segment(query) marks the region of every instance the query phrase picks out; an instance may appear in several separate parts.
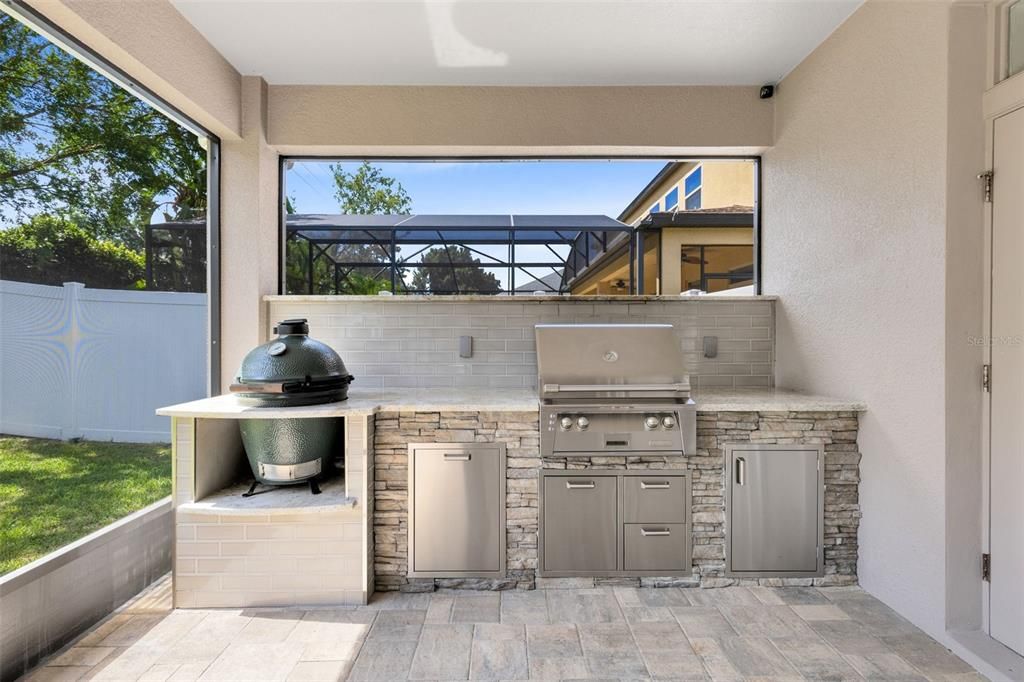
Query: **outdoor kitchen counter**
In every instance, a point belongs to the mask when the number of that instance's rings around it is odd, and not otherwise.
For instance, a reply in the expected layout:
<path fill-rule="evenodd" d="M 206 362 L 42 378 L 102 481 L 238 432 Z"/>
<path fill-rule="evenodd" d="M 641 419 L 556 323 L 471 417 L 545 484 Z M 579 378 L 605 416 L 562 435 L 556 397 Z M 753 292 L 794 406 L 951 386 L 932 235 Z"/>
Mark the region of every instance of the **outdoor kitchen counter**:
<path fill-rule="evenodd" d="M 698 412 L 838 412 L 842 411 L 857 412 L 866 411 L 867 406 L 864 402 L 811 394 L 787 389 L 752 389 L 725 388 L 697 390 L 693 392 L 693 399 L 696 403 Z"/>
<path fill-rule="evenodd" d="M 310 406 L 286 407 L 281 408 L 248 406 L 232 395 L 223 395 L 157 409 L 157 415 L 177 417 L 239 419 L 337 417 L 370 415 L 379 412 L 406 412 L 423 411 L 466 412 L 470 411 L 499 412 L 534 411 L 539 407 L 536 392 L 532 389 L 499 389 L 452 388 L 388 390 L 359 389 L 353 386 L 346 401 Z"/>

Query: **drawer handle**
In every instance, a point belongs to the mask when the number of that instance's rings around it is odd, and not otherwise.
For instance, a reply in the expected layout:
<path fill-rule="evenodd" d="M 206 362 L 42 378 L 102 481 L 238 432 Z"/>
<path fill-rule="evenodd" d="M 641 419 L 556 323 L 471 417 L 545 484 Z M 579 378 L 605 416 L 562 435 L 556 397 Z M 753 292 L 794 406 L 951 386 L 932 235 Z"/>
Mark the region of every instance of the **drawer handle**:
<path fill-rule="evenodd" d="M 571 490 L 574 489 L 592 489 L 596 487 L 595 481 L 566 481 L 566 488 Z"/>
<path fill-rule="evenodd" d="M 668 528 L 653 529 L 641 528 L 641 534 L 643 537 L 660 536 L 670 536 L 671 532 Z"/>
<path fill-rule="evenodd" d="M 645 481 L 641 480 L 640 485 L 641 489 L 669 489 L 671 485 L 669 481 Z"/>
<path fill-rule="evenodd" d="M 471 461 L 471 454 L 451 453 L 445 453 L 443 457 L 445 461 Z"/>
<path fill-rule="evenodd" d="M 746 465 L 745 458 L 741 457 L 737 457 L 735 461 L 735 468 L 736 484 L 741 486 L 746 484 Z"/>

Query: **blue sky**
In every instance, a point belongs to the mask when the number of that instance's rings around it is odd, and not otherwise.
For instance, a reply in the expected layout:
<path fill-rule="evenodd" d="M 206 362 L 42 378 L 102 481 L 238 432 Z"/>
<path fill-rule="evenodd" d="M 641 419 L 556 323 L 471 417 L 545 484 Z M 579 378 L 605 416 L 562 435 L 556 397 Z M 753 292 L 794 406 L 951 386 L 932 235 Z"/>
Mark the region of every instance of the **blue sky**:
<path fill-rule="evenodd" d="M 397 178 L 411 198 L 413 213 L 496 214 L 526 213 L 549 214 L 604 214 L 615 218 L 664 165 L 664 161 L 589 161 L 426 162 L 376 162 L 386 175 Z M 327 161 L 297 161 L 287 175 L 287 192 L 294 199 L 298 213 L 335 213 L 339 210 Z M 356 169 L 358 162 L 344 162 L 346 170 Z"/>

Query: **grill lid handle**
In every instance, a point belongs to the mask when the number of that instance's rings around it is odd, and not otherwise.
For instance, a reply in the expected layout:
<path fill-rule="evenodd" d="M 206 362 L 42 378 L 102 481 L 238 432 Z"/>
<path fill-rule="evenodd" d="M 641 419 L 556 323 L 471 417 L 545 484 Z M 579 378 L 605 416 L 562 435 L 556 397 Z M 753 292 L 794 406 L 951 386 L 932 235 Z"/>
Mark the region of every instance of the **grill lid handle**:
<path fill-rule="evenodd" d="M 620 392 L 624 391 L 645 392 L 688 392 L 689 384 L 679 383 L 672 384 L 584 384 L 580 385 L 560 384 L 543 384 L 542 391 L 546 393 L 606 392 Z"/>
<path fill-rule="evenodd" d="M 300 334 L 303 335 L 308 335 L 309 331 L 308 320 L 304 318 L 297 318 L 284 320 L 278 323 L 274 328 L 273 332 L 280 336 Z"/>

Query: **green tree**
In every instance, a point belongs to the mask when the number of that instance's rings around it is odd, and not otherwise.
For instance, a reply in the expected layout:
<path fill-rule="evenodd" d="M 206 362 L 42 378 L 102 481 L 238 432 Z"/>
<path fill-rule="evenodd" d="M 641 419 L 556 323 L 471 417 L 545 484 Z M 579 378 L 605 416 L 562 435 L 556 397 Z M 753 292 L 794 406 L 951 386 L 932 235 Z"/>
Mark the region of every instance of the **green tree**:
<path fill-rule="evenodd" d="M 416 269 L 412 279 L 412 288 L 437 294 L 481 293 L 486 294 L 498 293 L 501 289 L 500 282 L 495 275 L 484 270 L 479 258 L 474 257 L 469 249 L 463 246 L 433 247 L 422 255 L 422 262 L 427 263 L 449 265 L 449 267 L 424 267 Z"/>
<path fill-rule="evenodd" d="M 313 269 L 312 294 L 368 294 L 390 289 L 390 275 L 384 267 L 340 267 L 337 276 L 331 260 L 340 263 L 350 262 L 383 263 L 387 260 L 387 254 L 381 247 L 370 244 L 343 244 L 317 247 L 302 239 L 289 239 L 287 249 L 287 292 L 292 293 L 305 293 L 309 291 L 308 264 L 310 249 L 325 248 L 324 254 L 317 257 Z M 341 164 L 332 164 L 330 168 L 335 185 L 335 195 L 342 213 L 360 215 L 403 214 L 411 210 L 411 200 L 399 181 L 384 174 L 382 170 L 364 161 L 354 172 L 347 172 Z M 292 213 L 295 203 L 289 198 L 286 202 L 286 213 Z"/>
<path fill-rule="evenodd" d="M 144 288 L 145 263 L 142 255 L 120 244 L 97 238 L 73 222 L 54 216 L 36 215 L 23 225 L 0 231 L 0 269 L 5 279 L 48 285 L 60 285 L 66 282 L 80 282 L 91 288 L 116 289 Z"/>
<path fill-rule="evenodd" d="M 19 220 L 40 212 L 70 217 L 97 237 L 116 240 L 138 250 L 143 242 L 143 229 L 157 210 L 170 220 L 203 217 L 206 205 L 206 154 L 197 137 L 9 16 L 0 13 L 0 203 L 5 207 L 4 218 Z"/>

